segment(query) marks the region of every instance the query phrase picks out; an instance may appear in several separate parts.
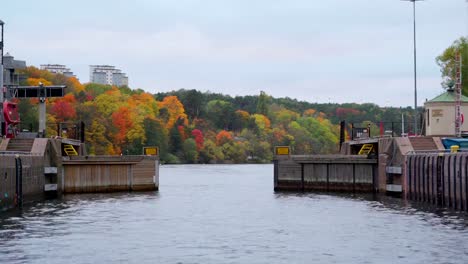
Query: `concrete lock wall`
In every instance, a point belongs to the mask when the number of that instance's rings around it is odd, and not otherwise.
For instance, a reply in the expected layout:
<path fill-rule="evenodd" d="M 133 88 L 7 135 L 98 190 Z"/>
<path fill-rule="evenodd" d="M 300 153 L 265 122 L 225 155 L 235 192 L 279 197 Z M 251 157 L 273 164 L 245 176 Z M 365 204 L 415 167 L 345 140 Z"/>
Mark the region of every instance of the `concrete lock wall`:
<path fill-rule="evenodd" d="M 424 153 L 422 154 L 414 154 L 408 155 L 407 160 L 406 181 L 405 196 L 410 199 L 418 201 L 425 202 L 435 205 L 448 207 L 459 210 L 468 210 L 468 153 L 446 154 L 448 153 L 432 154 Z"/>
<path fill-rule="evenodd" d="M 357 191 L 372 192 L 377 189 L 377 160 L 367 159 L 366 157 L 353 155 L 294 155 L 285 157 L 277 156 L 274 162 L 274 184 L 275 190 L 311 190 L 334 191 Z"/>
<path fill-rule="evenodd" d="M 63 175 L 62 186 L 63 192 L 68 193 L 98 192 L 158 190 L 159 186 L 159 160 L 158 156 L 81 156 L 77 157 L 69 157 L 63 160 Z"/>
<path fill-rule="evenodd" d="M 34 155 L 19 155 L 18 159 L 21 159 L 22 167 L 22 197 L 17 197 L 17 180 L 16 155 L 8 154 L 0 154 L 0 210 L 5 210 L 17 206 L 21 199 L 24 204 L 42 198 L 44 191 L 44 174 L 43 157 Z"/>

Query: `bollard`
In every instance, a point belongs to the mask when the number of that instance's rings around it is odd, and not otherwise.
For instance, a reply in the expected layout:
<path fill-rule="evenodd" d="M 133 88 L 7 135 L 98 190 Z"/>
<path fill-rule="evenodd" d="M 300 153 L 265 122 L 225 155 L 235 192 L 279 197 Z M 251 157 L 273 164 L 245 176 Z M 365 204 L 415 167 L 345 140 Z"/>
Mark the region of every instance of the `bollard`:
<path fill-rule="evenodd" d="M 459 146 L 457 145 L 453 145 L 450 147 L 451 153 L 457 153 L 459 149 Z"/>

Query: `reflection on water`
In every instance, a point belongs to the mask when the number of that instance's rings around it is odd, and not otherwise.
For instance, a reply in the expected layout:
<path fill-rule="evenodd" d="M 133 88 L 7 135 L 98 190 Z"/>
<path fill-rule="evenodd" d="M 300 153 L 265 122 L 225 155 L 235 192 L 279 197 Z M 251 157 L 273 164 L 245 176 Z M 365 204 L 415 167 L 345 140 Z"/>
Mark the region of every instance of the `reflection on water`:
<path fill-rule="evenodd" d="M 468 263 L 468 216 L 464 213 L 438 209 L 385 196 L 357 194 L 342 194 L 273 192 L 272 179 L 273 165 L 184 165 L 182 166 L 161 166 L 160 192 L 68 195 L 61 199 L 44 201 L 19 210 L 0 214 L 0 263 L 286 263 Z"/>

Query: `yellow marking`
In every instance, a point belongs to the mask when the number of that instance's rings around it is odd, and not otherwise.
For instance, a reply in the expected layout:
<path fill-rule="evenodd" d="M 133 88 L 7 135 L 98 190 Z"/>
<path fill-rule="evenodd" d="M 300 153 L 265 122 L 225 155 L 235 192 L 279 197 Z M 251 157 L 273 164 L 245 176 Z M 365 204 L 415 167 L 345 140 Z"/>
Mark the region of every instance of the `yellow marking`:
<path fill-rule="evenodd" d="M 289 155 L 290 153 L 290 148 L 287 146 L 277 146 L 279 147 L 275 147 L 275 154 L 278 155 Z"/>
<path fill-rule="evenodd" d="M 159 151 L 159 148 L 157 147 L 144 147 L 143 149 L 144 155 L 149 155 L 154 156 L 158 155 Z"/>
<path fill-rule="evenodd" d="M 453 145 L 450 147 L 451 153 L 457 153 L 459 150 L 459 146 L 457 145 Z"/>
<path fill-rule="evenodd" d="M 371 144 L 364 144 L 361 148 L 358 154 L 361 155 L 367 155 L 372 151 L 373 147 L 373 145 Z"/>
<path fill-rule="evenodd" d="M 68 156 L 77 156 L 78 154 L 74 147 L 72 146 L 74 145 L 67 144 L 65 145 L 64 146 L 64 151 L 67 155 Z"/>

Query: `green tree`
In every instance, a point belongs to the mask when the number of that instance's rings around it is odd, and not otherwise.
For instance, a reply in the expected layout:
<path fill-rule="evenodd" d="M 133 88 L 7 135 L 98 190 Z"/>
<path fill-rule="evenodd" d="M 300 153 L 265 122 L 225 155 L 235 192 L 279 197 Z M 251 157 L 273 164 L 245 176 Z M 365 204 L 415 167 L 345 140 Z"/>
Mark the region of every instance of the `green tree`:
<path fill-rule="evenodd" d="M 229 102 L 221 100 L 212 100 L 207 103 L 206 109 L 207 115 L 207 119 L 211 120 L 217 128 L 222 129 L 228 130 L 232 127 L 232 123 L 234 114 L 234 110 L 233 105 Z"/>
<path fill-rule="evenodd" d="M 184 157 L 185 161 L 189 163 L 196 163 L 198 159 L 198 157 L 197 146 L 195 140 L 192 138 L 188 138 L 188 139 L 184 141 L 183 145 Z"/>
<path fill-rule="evenodd" d="M 177 125 L 175 125 L 170 129 L 169 138 L 169 152 L 179 157 L 179 159 L 182 155 L 182 146 L 183 142 L 182 137 L 179 130 Z"/>
<path fill-rule="evenodd" d="M 101 155 L 108 154 L 108 150 L 113 146 L 106 136 L 106 128 L 103 124 L 99 119 L 95 119 L 92 123 L 88 130 L 86 128 L 86 137 L 89 144 L 89 155 Z"/>
<path fill-rule="evenodd" d="M 166 159 L 168 148 L 168 133 L 163 124 L 161 120 L 157 119 L 149 118 L 145 118 L 143 123 L 145 128 L 146 146 L 154 146 L 159 147 L 159 153 L 162 160 Z"/>
<path fill-rule="evenodd" d="M 202 104 L 203 106 L 203 96 L 201 92 L 194 89 L 188 90 L 186 90 L 182 89 L 181 92 L 180 99 L 190 120 L 192 120 L 198 117 L 202 114 L 203 109 Z"/>
<path fill-rule="evenodd" d="M 258 99 L 256 111 L 257 114 L 261 114 L 267 116 L 269 115 L 268 107 L 270 103 L 270 97 L 263 91 L 261 91 L 259 96 Z"/>
<path fill-rule="evenodd" d="M 205 140 L 203 148 L 200 153 L 200 156 L 201 162 L 206 163 L 216 163 L 216 162 L 224 160 L 224 155 L 220 147 L 217 147 L 215 143 L 211 140 L 207 139 L 209 140 Z"/>
<path fill-rule="evenodd" d="M 441 71 L 443 80 L 442 85 L 444 88 L 448 88 L 455 83 L 456 69 L 457 66 L 455 62 L 456 54 L 459 53 L 461 54 L 463 64 L 462 69 L 462 91 L 464 95 L 468 95 L 468 40 L 464 36 L 459 39 L 455 40 L 451 46 L 446 49 L 443 53 L 436 58 L 437 64 L 441 67 Z"/>

